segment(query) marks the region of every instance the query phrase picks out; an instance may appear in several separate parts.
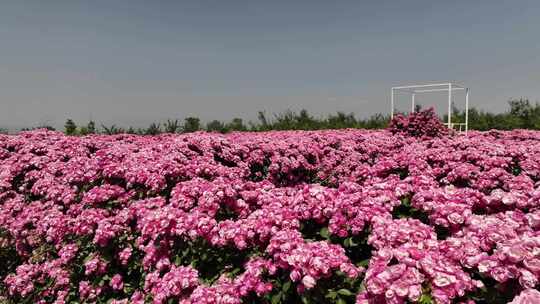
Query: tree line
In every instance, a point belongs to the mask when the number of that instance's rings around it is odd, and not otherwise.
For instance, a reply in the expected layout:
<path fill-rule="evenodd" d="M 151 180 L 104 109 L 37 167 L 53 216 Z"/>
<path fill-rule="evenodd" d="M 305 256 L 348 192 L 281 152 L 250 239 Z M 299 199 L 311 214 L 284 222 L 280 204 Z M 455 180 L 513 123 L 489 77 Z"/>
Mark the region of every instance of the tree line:
<path fill-rule="evenodd" d="M 204 125 L 198 117 L 187 117 L 182 120 L 177 119 L 151 123 L 147 128 L 122 127 L 115 125 L 103 125 L 97 126 L 94 120 L 82 125 L 77 125 L 71 118 L 65 122 L 64 131 L 67 135 L 111 134 L 122 134 L 157 135 L 163 133 L 186 133 L 200 131 L 204 131 L 225 133 L 235 131 L 303 130 L 339 129 L 350 128 L 373 129 L 386 128 L 390 119 L 389 115 L 375 114 L 367 118 L 358 118 L 352 113 L 339 112 L 322 117 L 317 117 L 304 110 L 296 112 L 290 110 L 268 117 L 265 112 L 258 112 L 257 120 L 245 123 L 242 118 L 235 118 L 227 122 L 212 120 Z M 482 131 L 494 129 L 502 130 L 521 129 L 529 129 L 540 130 L 540 104 L 531 102 L 527 99 L 521 98 L 508 101 L 508 109 L 502 113 L 493 113 L 473 108 L 469 109 L 469 129 Z M 465 122 L 465 111 L 453 108 L 452 120 L 458 122 Z M 55 129 L 51 126 L 43 125 L 33 128 L 27 128 L 22 131 L 40 128 Z M 442 120 L 446 121 L 447 116 L 443 115 Z M 418 104 L 417 111 L 422 107 Z"/>

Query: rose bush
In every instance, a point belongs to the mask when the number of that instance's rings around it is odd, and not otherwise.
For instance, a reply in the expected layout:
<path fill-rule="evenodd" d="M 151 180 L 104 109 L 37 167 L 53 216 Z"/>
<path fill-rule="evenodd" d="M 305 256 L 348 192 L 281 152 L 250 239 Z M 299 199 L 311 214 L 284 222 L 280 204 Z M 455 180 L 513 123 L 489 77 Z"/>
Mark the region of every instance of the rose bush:
<path fill-rule="evenodd" d="M 437 137 L 448 134 L 449 130 L 439 119 L 433 108 L 427 108 L 429 109 L 413 112 L 406 115 L 400 113 L 395 115 L 393 119 L 391 120 L 388 128 L 393 134 L 397 134 L 397 133 L 409 136 L 420 137 Z"/>
<path fill-rule="evenodd" d="M 300 131 L 219 134 L 197 133 L 186 135 L 136 136 L 131 135 L 71 137 L 42 129 L 10 136 L 0 136 L 0 303 L 436 303 L 529 303 L 538 297 L 540 273 L 540 132 L 528 131 L 494 132 L 470 132 L 468 136 L 415 137 L 400 132 L 353 130 L 308 132 Z"/>

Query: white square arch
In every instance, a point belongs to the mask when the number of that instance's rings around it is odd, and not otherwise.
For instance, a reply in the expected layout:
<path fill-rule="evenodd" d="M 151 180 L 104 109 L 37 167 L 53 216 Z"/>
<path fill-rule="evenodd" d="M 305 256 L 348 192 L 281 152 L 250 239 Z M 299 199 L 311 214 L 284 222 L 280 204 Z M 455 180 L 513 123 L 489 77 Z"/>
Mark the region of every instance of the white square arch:
<path fill-rule="evenodd" d="M 411 112 L 414 112 L 415 108 L 415 97 L 417 93 L 440 92 L 448 91 L 448 119 L 445 124 L 449 128 L 459 127 L 460 132 L 464 126 L 465 135 L 468 130 L 468 121 L 469 99 L 469 88 L 452 83 L 439 83 L 437 84 L 430 84 L 414 85 L 391 87 L 391 119 L 394 115 L 394 96 L 395 92 L 399 91 L 403 91 L 407 92 L 411 94 Z M 465 90 L 465 122 L 457 123 L 452 123 L 451 115 L 452 113 L 452 92 L 458 90 Z"/>

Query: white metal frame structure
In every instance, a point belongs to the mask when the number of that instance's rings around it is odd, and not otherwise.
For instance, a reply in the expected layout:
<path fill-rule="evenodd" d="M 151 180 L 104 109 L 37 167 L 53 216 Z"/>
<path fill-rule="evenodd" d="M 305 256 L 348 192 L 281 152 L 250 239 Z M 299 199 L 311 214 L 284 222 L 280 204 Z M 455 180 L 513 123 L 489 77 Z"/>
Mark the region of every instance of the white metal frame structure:
<path fill-rule="evenodd" d="M 427 84 L 419 85 L 399 86 L 391 88 L 391 119 L 394 115 L 394 105 L 395 93 L 399 91 L 403 91 L 407 92 L 411 94 L 411 112 L 415 112 L 415 98 L 417 93 L 440 92 L 448 92 L 448 119 L 445 124 L 450 128 L 459 127 L 459 131 L 462 131 L 463 126 L 466 134 L 468 130 L 469 95 L 469 88 L 452 83 L 440 83 L 438 84 Z M 451 115 L 452 113 L 452 92 L 458 90 L 465 90 L 465 122 L 459 123 L 452 123 Z"/>

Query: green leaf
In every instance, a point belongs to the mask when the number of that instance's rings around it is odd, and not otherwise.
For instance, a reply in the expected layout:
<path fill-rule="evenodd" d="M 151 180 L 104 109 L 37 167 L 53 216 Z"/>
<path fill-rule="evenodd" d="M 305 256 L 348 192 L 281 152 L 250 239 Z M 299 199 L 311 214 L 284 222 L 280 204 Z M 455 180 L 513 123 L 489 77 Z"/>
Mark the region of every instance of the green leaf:
<path fill-rule="evenodd" d="M 337 292 L 338 294 L 346 296 L 351 296 L 355 294 L 350 291 L 351 290 L 345 289 L 339 289 Z"/>
<path fill-rule="evenodd" d="M 98 283 L 98 287 L 99 286 L 101 287 L 106 285 L 106 280 L 105 280 L 102 278 L 101 278 Z"/>
<path fill-rule="evenodd" d="M 277 304 L 281 302 L 282 294 L 283 293 L 279 292 L 278 293 L 272 296 L 271 301 L 272 304 Z"/>
<path fill-rule="evenodd" d="M 131 285 L 131 284 L 126 282 L 125 284 L 124 282 L 124 286 L 123 291 L 127 294 L 131 294 L 134 290 L 134 289 Z"/>
<path fill-rule="evenodd" d="M 325 296 L 326 298 L 335 299 L 337 296 L 337 292 L 333 291 L 329 291 Z"/>
<path fill-rule="evenodd" d="M 230 273 L 230 275 L 234 276 L 239 273 L 240 273 L 242 269 L 238 267 L 234 268 Z"/>
<path fill-rule="evenodd" d="M 92 259 L 94 256 L 92 255 L 88 255 L 83 259 L 83 263 L 85 263 Z"/>
<path fill-rule="evenodd" d="M 430 294 L 428 294 L 424 293 L 420 298 L 418 303 L 423 304 L 432 304 L 434 303 L 432 299 Z"/>
<path fill-rule="evenodd" d="M 344 299 L 340 298 L 338 298 L 336 302 L 336 304 L 346 304 L 346 301 Z"/>
<path fill-rule="evenodd" d="M 326 239 L 328 239 L 330 237 L 330 233 L 328 227 L 323 227 L 322 229 L 321 227 L 320 233 L 319 231 L 320 236 Z"/>
<path fill-rule="evenodd" d="M 358 266 L 367 267 L 369 264 L 370 259 L 368 258 L 366 259 L 365 259 L 356 264 Z"/>
<path fill-rule="evenodd" d="M 283 284 L 282 289 L 284 293 L 285 291 L 285 293 L 290 289 L 291 285 L 291 281 L 287 281 L 287 282 Z"/>

